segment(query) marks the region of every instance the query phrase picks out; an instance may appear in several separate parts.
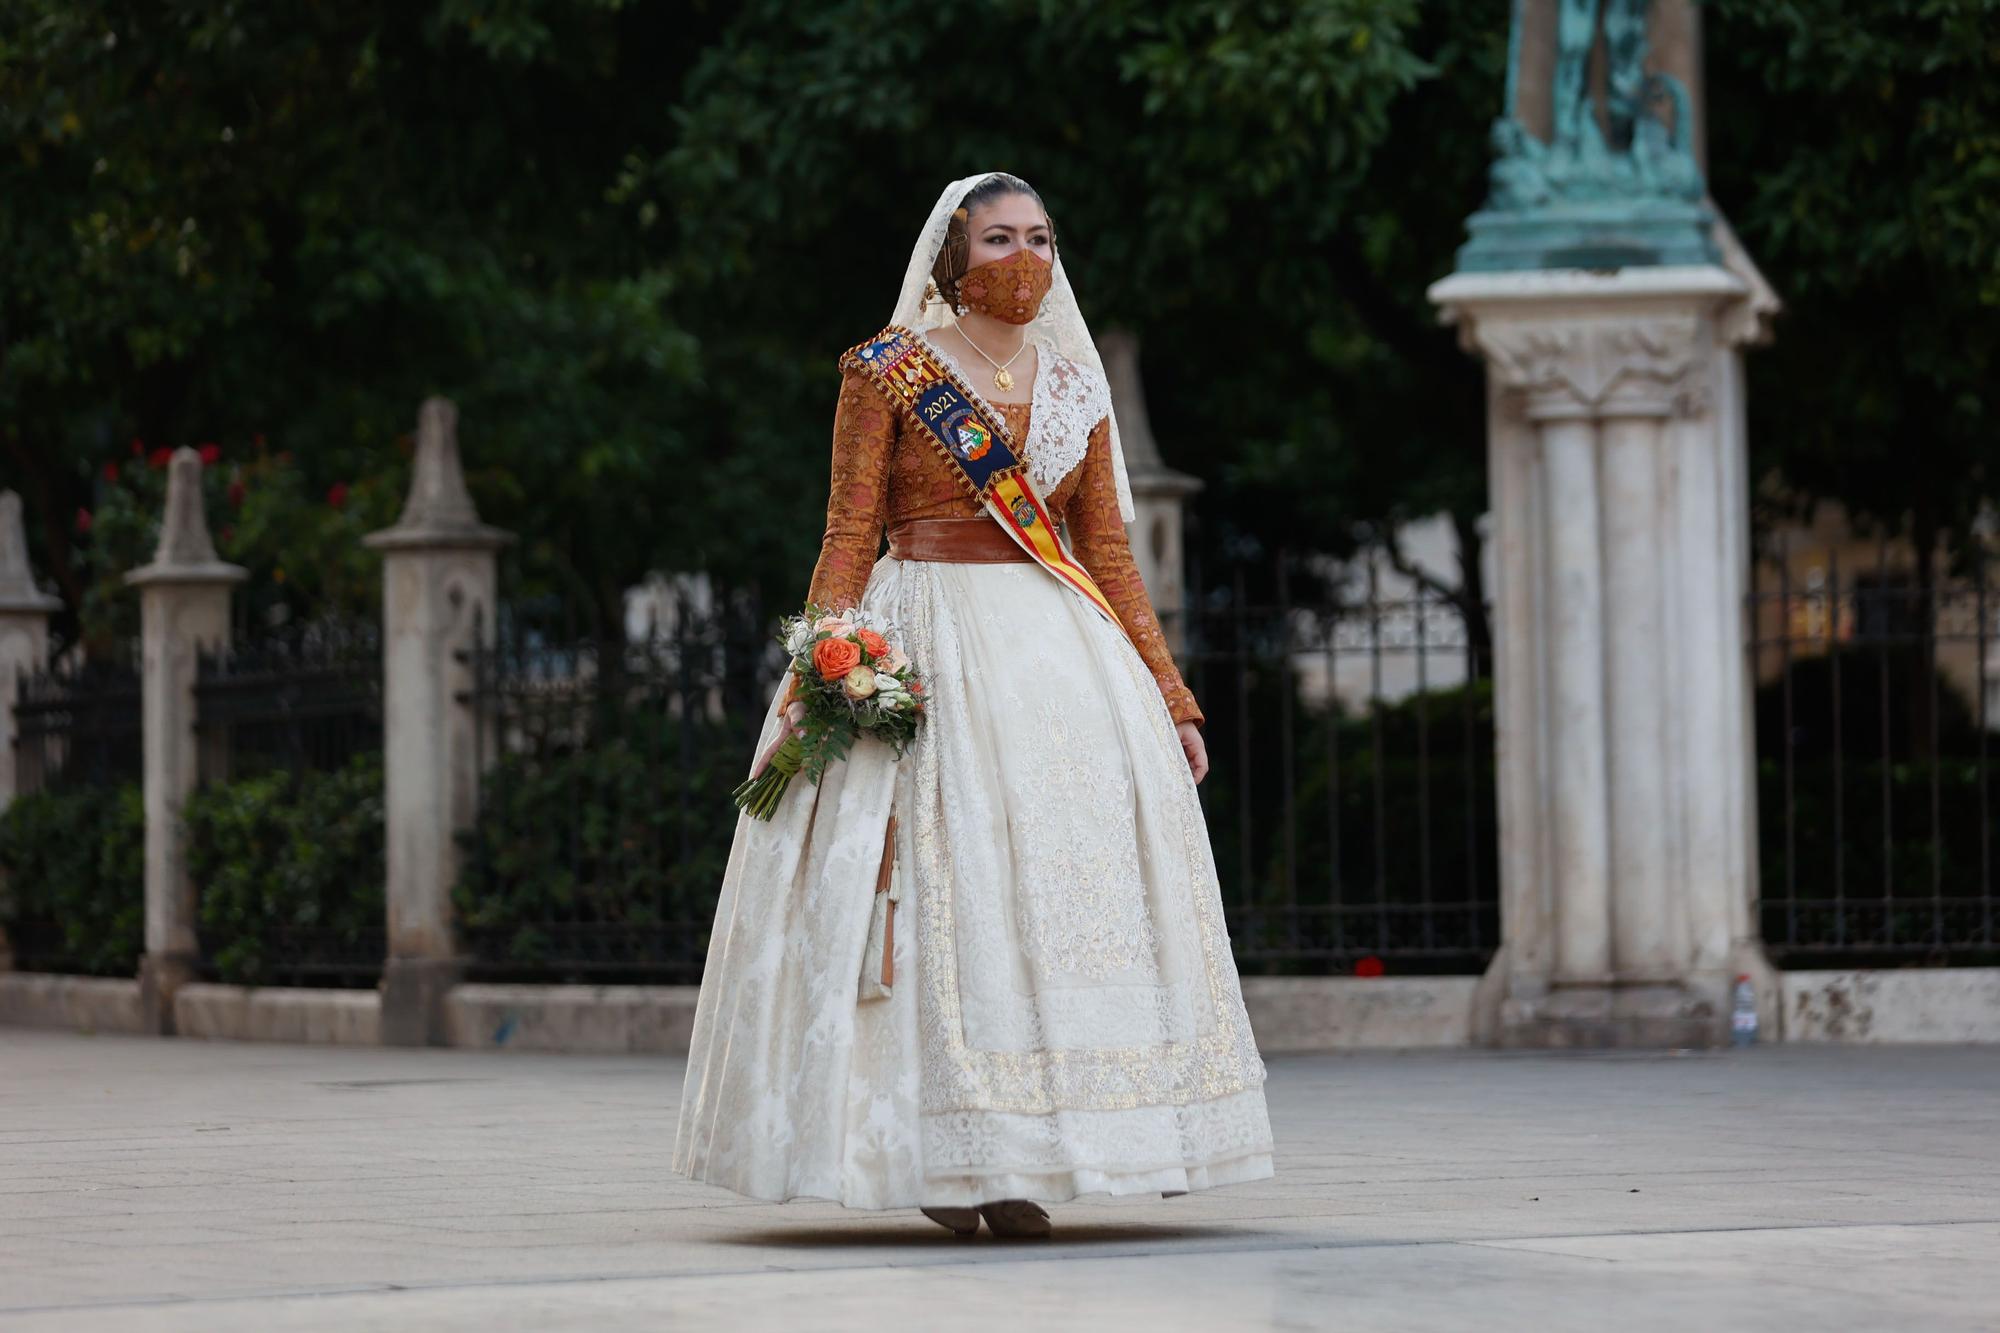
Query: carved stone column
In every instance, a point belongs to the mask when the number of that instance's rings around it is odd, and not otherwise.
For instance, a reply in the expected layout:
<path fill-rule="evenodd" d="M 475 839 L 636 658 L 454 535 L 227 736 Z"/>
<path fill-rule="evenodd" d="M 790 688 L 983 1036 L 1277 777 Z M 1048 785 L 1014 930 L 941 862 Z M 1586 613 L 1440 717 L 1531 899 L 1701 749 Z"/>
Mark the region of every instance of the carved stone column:
<path fill-rule="evenodd" d="M 146 821 L 145 948 L 140 971 L 142 1012 L 148 1031 L 172 1033 L 174 990 L 195 977 L 198 960 L 196 889 L 187 871 L 181 809 L 198 782 L 195 688 L 198 652 L 229 646 L 231 590 L 248 572 L 219 560 L 208 530 L 201 487 L 202 463 L 196 450 L 183 446 L 173 454 L 161 533 L 153 562 L 124 576 L 141 595 L 143 782 Z"/>
<path fill-rule="evenodd" d="M 46 666 L 49 616 L 62 605 L 59 599 L 41 592 L 34 579 L 28 555 L 20 496 L 11 490 L 0 492 L 0 812 L 22 791 L 22 777 L 17 767 L 15 706 L 22 678 Z M 4 931 L 0 927 L 0 971 L 12 970 L 13 956 Z"/>
<path fill-rule="evenodd" d="M 1138 569 L 1172 651 L 1178 656 L 1185 642 L 1186 624 L 1185 552 L 1184 535 L 1187 502 L 1205 485 L 1200 479 L 1165 465 L 1152 432 L 1140 373 L 1138 340 L 1129 332 L 1114 329 L 1096 340 L 1111 392 L 1136 513 L 1129 527 L 1129 539 Z"/>
<path fill-rule="evenodd" d="M 1742 600 L 1748 565 L 1739 346 L 1760 334 L 1770 295 L 1746 260 L 1737 272 L 1716 265 L 1453 275 L 1430 293 L 1489 369 L 1489 444 L 1497 563 L 1496 656 L 1503 945 L 1488 976 L 1487 1036 L 1505 1045 L 1706 1045 L 1725 1039 L 1728 988 L 1736 970 L 1751 971 L 1771 998 L 1773 978 L 1749 927 L 1755 889 L 1749 775 L 1751 757 Z"/>
<path fill-rule="evenodd" d="M 385 962 L 381 1027 L 385 1045 L 444 1044 L 443 1000 L 465 971 L 455 936 L 451 894 L 459 863 L 456 835 L 476 817 L 479 774 L 472 668 L 460 655 L 493 634 L 498 551 L 511 537 L 480 522 L 462 474 L 456 435 L 457 409 L 444 398 L 431 398 L 421 406 L 412 490 L 397 524 L 364 538 L 367 545 L 384 553 L 384 715 L 388 957 Z"/>

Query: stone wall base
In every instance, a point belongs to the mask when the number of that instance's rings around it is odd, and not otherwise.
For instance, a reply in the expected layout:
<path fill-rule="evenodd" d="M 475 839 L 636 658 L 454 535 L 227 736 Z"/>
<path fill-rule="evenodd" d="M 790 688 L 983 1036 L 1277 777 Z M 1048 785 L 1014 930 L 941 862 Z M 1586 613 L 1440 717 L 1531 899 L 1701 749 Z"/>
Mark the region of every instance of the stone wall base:
<path fill-rule="evenodd" d="M 381 1045 L 381 1000 L 378 991 L 315 988 L 249 987 L 213 984 L 187 984 L 176 992 L 174 1006 L 177 1035 L 192 1038 L 370 1046 Z"/>
<path fill-rule="evenodd" d="M 1475 993 L 1481 981 L 1476 976 L 1392 977 L 1246 977 L 1241 980 L 1245 1003 L 1260 1051 L 1267 1054 L 1381 1048 L 1463 1047 L 1474 1044 Z"/>
<path fill-rule="evenodd" d="M 449 1046 L 472 1049 L 589 1053 L 685 1054 L 690 1040 L 698 988 L 691 986 L 561 986 L 468 984 L 455 987 L 446 999 L 445 1020 Z"/>
<path fill-rule="evenodd" d="M 135 979 L 103 978 L 47 973 L 0 973 L 0 1026 L 63 1029 L 87 1033 L 138 1034 L 148 1032 L 141 1000 L 140 983 Z"/>
<path fill-rule="evenodd" d="M 1487 1044 L 1524 1045 L 1476 1030 L 1478 977 L 1243 978 L 1244 997 L 1260 1047 L 1266 1054 L 1368 1049 L 1459 1048 Z M 444 1044 L 458 1048 L 596 1054 L 683 1054 L 691 1035 L 697 988 L 690 986 L 557 986 L 458 984 L 443 995 Z M 1943 1042 L 2000 1044 L 2000 968 L 1781 972 L 1784 1040 L 1857 1043 Z M 188 983 L 173 993 L 174 1028 L 184 1037 L 368 1046 L 382 1044 L 384 1009 L 380 990 L 257 988 Z M 48 974 L 0 973 L 0 1026 L 134 1034 L 148 1032 L 138 981 Z M 1625 1044 L 1614 1041 L 1569 1040 L 1531 1043 L 1545 1046 Z"/>
<path fill-rule="evenodd" d="M 2000 968 L 1911 968 L 1838 971 L 1794 971 L 1781 973 L 1785 1040 L 1860 1044 L 1936 1042 L 1965 1043 L 2000 1042 Z"/>

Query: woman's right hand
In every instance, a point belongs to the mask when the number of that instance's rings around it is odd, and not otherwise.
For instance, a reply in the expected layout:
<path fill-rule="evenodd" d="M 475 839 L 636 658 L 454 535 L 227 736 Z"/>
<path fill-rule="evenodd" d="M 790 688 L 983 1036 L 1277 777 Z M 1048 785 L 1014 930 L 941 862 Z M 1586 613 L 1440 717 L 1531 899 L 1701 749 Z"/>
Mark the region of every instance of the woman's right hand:
<path fill-rule="evenodd" d="M 1210 767 L 1200 727 L 1193 721 L 1183 721 L 1176 726 L 1183 750 L 1195 782 L 1199 785 Z"/>

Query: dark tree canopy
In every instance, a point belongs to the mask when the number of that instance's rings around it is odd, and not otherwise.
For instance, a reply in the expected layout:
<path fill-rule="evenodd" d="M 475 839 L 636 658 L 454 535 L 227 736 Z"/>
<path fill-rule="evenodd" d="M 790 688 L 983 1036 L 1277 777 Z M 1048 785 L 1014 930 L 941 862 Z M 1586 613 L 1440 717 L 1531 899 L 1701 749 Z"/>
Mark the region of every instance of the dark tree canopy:
<path fill-rule="evenodd" d="M 220 441 L 225 463 L 261 433 L 290 451 L 318 488 L 386 471 L 424 393 L 456 397 L 473 484 L 488 519 L 522 532 L 525 576 L 603 610 L 646 568 L 705 569 L 785 603 L 801 593 L 820 523 L 836 355 L 885 321 L 917 225 L 942 182 L 990 166 L 1027 176 L 1047 198 L 1088 316 L 1140 334 L 1154 425 L 1169 462 L 1210 482 L 1199 503 L 1206 569 L 1283 552 L 1346 551 L 1412 516 L 1447 511 L 1469 539 L 1485 500 L 1481 375 L 1424 302 L 1479 201 L 1506 50 L 1506 7 L 1461 0 L 1170 0 L 664 4 L 625 0 L 350 0 L 253 7 L 217 0 L 0 0 L 0 244 L 14 260 L 0 275 L 0 481 L 25 493 L 37 559 L 75 605 L 85 582 L 75 521 L 133 437 L 154 445 Z M 1798 489 L 1953 528 L 1993 489 L 1992 392 L 2000 218 L 1991 0 L 1829 0 L 1708 5 L 1714 189 L 1791 308 L 1774 348 L 1754 354 L 1757 447 Z"/>

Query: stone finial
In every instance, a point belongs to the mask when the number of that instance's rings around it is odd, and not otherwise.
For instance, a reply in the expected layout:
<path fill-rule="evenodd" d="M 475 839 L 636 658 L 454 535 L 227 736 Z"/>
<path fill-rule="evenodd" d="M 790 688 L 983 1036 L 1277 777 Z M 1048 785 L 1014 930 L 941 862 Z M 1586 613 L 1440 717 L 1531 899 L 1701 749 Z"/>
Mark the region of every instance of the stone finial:
<path fill-rule="evenodd" d="M 169 467 L 167 492 L 160 536 L 152 562 L 124 576 L 128 585 L 168 582 L 239 582 L 248 576 L 244 568 L 220 561 L 208 529 L 201 483 L 203 464 L 197 450 L 184 446 L 174 451 Z"/>
<path fill-rule="evenodd" d="M 28 554 L 21 499 L 15 491 L 0 491 L 0 612 L 52 612 L 61 606 L 60 599 L 44 594 L 36 585 Z"/>
<path fill-rule="evenodd" d="M 511 535 L 480 522 L 462 470 L 457 439 L 457 409 L 449 399 L 433 395 L 422 403 L 419 413 L 416 454 L 410 491 L 396 525 L 365 537 L 365 544 L 376 549 L 432 546 L 443 547 L 491 547 L 506 543 Z"/>

